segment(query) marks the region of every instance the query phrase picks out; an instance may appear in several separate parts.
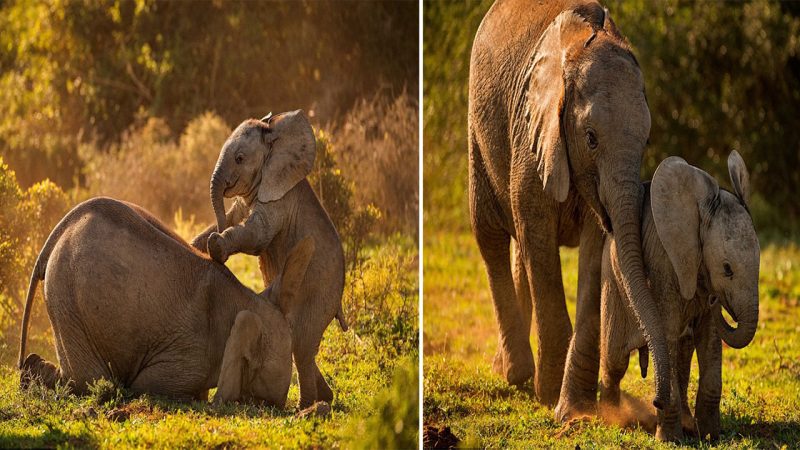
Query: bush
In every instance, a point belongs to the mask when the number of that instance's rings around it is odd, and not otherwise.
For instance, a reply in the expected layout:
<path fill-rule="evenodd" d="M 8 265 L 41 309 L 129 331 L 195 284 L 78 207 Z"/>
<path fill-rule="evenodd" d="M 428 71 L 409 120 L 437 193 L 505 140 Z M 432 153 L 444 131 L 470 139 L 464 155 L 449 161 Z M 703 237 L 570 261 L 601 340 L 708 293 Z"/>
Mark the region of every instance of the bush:
<path fill-rule="evenodd" d="M 395 370 L 391 385 L 382 391 L 374 398 L 373 405 L 376 413 L 354 425 L 350 435 L 361 437 L 354 443 L 353 448 L 360 449 L 416 448 L 418 444 L 418 372 L 417 359 L 415 355 L 404 360 Z"/>
<path fill-rule="evenodd" d="M 371 204 L 364 206 L 357 206 L 354 201 L 354 185 L 351 181 L 347 180 L 337 166 L 335 150 L 327 134 L 319 129 L 316 133 L 316 155 L 314 168 L 308 178 L 311 185 L 320 201 L 327 212 L 343 241 L 346 266 L 352 269 L 360 265 L 362 261 L 360 257 L 361 251 L 366 244 L 373 229 L 381 217 L 380 211 Z"/>
<path fill-rule="evenodd" d="M 89 194 L 93 196 L 102 195 L 132 202 L 144 207 L 167 223 L 179 208 L 188 215 L 195 215 L 202 221 L 211 223 L 214 219 L 209 194 L 209 181 L 221 147 L 231 132 L 230 127 L 219 117 L 211 113 L 206 113 L 191 120 L 177 142 L 171 139 L 171 133 L 164 120 L 150 117 L 143 125 L 133 127 L 125 134 L 120 143 L 105 151 L 99 151 L 91 145 L 82 152 L 86 159 L 85 177 Z"/>
<path fill-rule="evenodd" d="M 333 133 L 339 161 L 346 176 L 355 182 L 355 202 L 362 207 L 373 203 L 382 212 L 383 220 L 378 228 L 382 233 L 399 231 L 416 236 L 418 213 L 418 103 L 407 91 L 393 99 L 381 94 L 370 100 L 361 99 L 345 117 L 341 125 L 335 128 Z"/>
<path fill-rule="evenodd" d="M 18 185 L 15 172 L 0 158 L 0 235 L 0 311 L 0 338 L 20 315 L 27 283 L 37 256 L 50 232 L 67 210 L 69 202 L 65 193 L 56 185 L 48 180 L 40 181 L 24 191 Z M 42 310 L 39 302 L 37 310 Z"/>

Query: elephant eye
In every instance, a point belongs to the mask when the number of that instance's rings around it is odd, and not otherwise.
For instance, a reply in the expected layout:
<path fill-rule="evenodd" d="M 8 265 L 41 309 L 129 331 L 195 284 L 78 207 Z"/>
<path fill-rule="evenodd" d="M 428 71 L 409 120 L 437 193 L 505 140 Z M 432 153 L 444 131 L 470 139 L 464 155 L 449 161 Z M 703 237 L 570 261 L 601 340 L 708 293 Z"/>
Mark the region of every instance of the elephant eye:
<path fill-rule="evenodd" d="M 731 267 L 729 263 L 725 262 L 723 265 L 724 273 L 725 277 L 732 278 L 733 276 L 733 272 Z"/>
<path fill-rule="evenodd" d="M 587 145 L 588 145 L 590 149 L 594 150 L 596 149 L 598 145 L 598 141 L 595 133 L 593 129 L 588 129 L 586 132 Z"/>
<path fill-rule="evenodd" d="M 237 154 L 235 158 L 235 162 L 238 164 L 240 164 L 242 163 L 244 158 L 242 154 Z"/>

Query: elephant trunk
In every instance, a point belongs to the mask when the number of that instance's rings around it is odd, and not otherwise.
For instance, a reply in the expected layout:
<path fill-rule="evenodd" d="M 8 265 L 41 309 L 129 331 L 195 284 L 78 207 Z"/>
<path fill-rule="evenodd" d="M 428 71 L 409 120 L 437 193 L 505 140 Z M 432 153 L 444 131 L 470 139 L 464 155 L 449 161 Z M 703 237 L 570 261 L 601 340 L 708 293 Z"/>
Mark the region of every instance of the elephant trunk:
<path fill-rule="evenodd" d="M 656 393 L 653 403 L 656 408 L 662 409 L 668 405 L 670 400 L 670 375 L 669 352 L 663 322 L 646 280 L 642 256 L 641 223 L 641 198 L 640 194 L 641 185 L 638 178 L 620 182 L 609 209 L 616 246 L 619 273 L 617 277 L 632 305 L 640 327 L 643 331 L 647 341 L 649 352 L 652 356 L 655 375 Z"/>
<path fill-rule="evenodd" d="M 227 187 L 221 168 L 219 161 L 212 175 L 210 186 L 210 193 L 212 205 L 217 223 L 217 232 L 221 233 L 226 227 L 226 216 L 224 206 L 224 191 Z"/>
<path fill-rule="evenodd" d="M 710 298 L 711 313 L 713 316 L 717 330 L 722 340 L 729 346 L 736 349 L 740 349 L 748 345 L 753 339 L 757 326 L 759 313 L 758 306 L 758 295 L 755 295 L 754 300 L 742 314 L 738 315 L 738 325 L 735 329 L 728 324 L 722 313 L 721 304 L 717 296 L 712 294 Z"/>

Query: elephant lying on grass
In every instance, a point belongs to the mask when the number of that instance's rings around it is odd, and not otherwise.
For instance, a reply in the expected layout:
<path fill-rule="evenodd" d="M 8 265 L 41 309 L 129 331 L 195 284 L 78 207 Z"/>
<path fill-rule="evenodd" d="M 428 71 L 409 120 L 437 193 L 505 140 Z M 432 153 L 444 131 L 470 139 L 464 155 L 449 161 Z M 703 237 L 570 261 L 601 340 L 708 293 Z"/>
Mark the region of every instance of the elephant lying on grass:
<path fill-rule="evenodd" d="M 333 394 L 315 362 L 324 331 L 336 316 L 343 331 L 347 329 L 342 312 L 341 301 L 344 284 L 344 259 L 341 241 L 325 210 L 306 179 L 314 164 L 316 145 L 313 129 L 301 110 L 267 117 L 261 120 L 248 120 L 239 125 L 224 144 L 211 179 L 212 206 L 217 217 L 217 225 L 209 228 L 194 239 L 191 244 L 201 251 L 207 250 L 213 259 L 223 263 L 230 255 L 241 252 L 258 256 L 265 284 L 276 277 L 286 262 L 287 256 L 297 243 L 308 236 L 313 236 L 317 250 L 308 268 L 307 282 L 302 284 L 299 291 L 283 310 L 292 329 L 292 352 L 297 369 L 301 396 L 300 405 L 304 408 L 318 401 L 332 402 Z M 224 210 L 223 197 L 238 197 L 227 215 Z"/>
<path fill-rule="evenodd" d="M 82 203 L 69 212 L 53 230 L 38 257 L 31 278 L 22 325 L 20 352 L 21 386 L 25 387 L 34 379 L 39 379 L 48 387 L 69 382 L 76 393 L 85 393 L 89 384 L 101 378 L 112 380 L 136 393 L 150 393 L 181 399 L 207 399 L 208 389 L 218 387 L 215 401 L 251 400 L 281 407 L 285 406 L 291 375 L 291 337 L 289 325 L 279 307 L 296 296 L 315 247 L 312 238 L 301 241 L 288 256 L 282 275 L 259 296 L 244 286 L 227 268 L 195 250 L 148 213 L 136 206 L 105 198 L 97 198 Z M 59 368 L 34 353 L 24 359 L 29 315 L 36 287 L 42 279 L 48 315 L 54 331 Z"/>
<path fill-rule="evenodd" d="M 682 421 L 688 430 L 716 439 L 720 431 L 721 359 L 722 355 L 721 340 L 733 348 L 742 348 L 751 342 L 757 327 L 759 302 L 758 285 L 760 248 L 748 208 L 749 182 L 745 164 L 735 150 L 729 157 L 728 165 L 734 193 L 722 190 L 711 176 L 676 157 L 667 158 L 658 166 L 651 185 L 645 184 L 642 223 L 643 252 L 653 292 L 660 298 L 659 308 L 666 327 L 671 359 L 671 400 L 667 408 L 658 412 L 657 437 L 663 440 L 676 440 L 682 437 Z M 604 248 L 602 269 L 601 322 L 601 403 L 617 407 L 620 399 L 619 384 L 627 369 L 630 352 L 647 344 L 618 281 L 620 279 L 616 243 L 609 237 Z M 695 411 L 696 431 L 687 400 L 687 389 L 692 356 L 696 349 L 698 354 L 699 380 Z M 738 324 L 736 329 L 731 328 L 721 313 L 723 307 Z M 646 373 L 647 356 L 640 354 L 642 374 Z"/>

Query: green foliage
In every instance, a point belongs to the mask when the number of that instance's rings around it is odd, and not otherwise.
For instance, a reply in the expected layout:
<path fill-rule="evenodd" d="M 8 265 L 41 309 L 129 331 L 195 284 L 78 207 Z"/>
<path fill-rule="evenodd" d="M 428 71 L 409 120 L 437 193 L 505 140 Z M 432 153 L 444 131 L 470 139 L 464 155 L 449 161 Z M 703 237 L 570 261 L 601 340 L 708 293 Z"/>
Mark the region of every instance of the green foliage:
<path fill-rule="evenodd" d="M 478 248 L 470 234 L 441 232 L 425 234 L 424 261 L 425 284 L 423 417 L 425 425 L 449 426 L 464 446 L 494 448 L 675 448 L 674 444 L 663 444 L 640 428 L 621 428 L 598 419 L 591 419 L 566 427 L 554 420 L 553 409 L 537 403 L 531 382 L 519 389 L 508 385 L 490 366 L 497 347 L 497 327 L 487 280 Z M 722 436 L 714 448 L 793 448 L 800 439 L 800 349 L 797 342 L 797 308 L 800 303 L 800 248 L 791 244 L 783 247 L 763 246 L 761 255 L 759 327 L 752 343 L 742 350 L 723 349 L 723 388 L 721 402 Z M 652 369 L 647 379 L 640 379 L 637 357 L 632 357 L 621 389 L 648 404 L 654 392 Z M 568 309 L 574 324 L 577 278 L 577 250 L 564 248 L 560 254 Z M 698 366 L 694 360 L 689 388 L 689 404 L 693 407 L 697 386 Z M 686 439 L 678 446 L 712 448 L 710 444 Z M 531 345 L 537 351 L 536 339 L 532 336 Z"/>
<path fill-rule="evenodd" d="M 652 120 L 650 142 L 644 158 L 643 177 L 649 178 L 661 160 L 670 155 L 678 155 L 709 172 L 725 185 L 729 185 L 725 161 L 731 149 L 739 151 L 750 169 L 756 226 L 761 231 L 769 229 L 784 237 L 795 237 L 800 226 L 800 206 L 791 187 L 800 184 L 800 125 L 800 39 L 800 5 L 790 2 L 685 2 L 674 0 L 603 1 L 613 18 L 632 45 L 643 72 Z M 467 85 L 470 47 L 479 23 L 491 1 L 481 2 L 428 2 L 424 4 L 425 39 L 424 46 L 424 148 L 425 220 L 430 226 L 469 229 L 466 189 L 467 175 Z"/>
<path fill-rule="evenodd" d="M 382 212 L 378 230 L 384 232 L 401 231 L 415 236 L 418 225 L 418 180 L 419 174 L 418 153 L 418 102 L 405 91 L 393 100 L 384 95 L 377 96 L 371 100 L 360 100 L 333 131 L 338 160 L 346 177 L 357 181 L 354 197 L 358 205 L 375 205 Z"/>
<path fill-rule="evenodd" d="M 362 97 L 387 88 L 394 97 L 406 87 L 416 96 L 418 41 L 417 5 L 412 2 L 360 2 L 343 7 L 337 2 L 304 1 L 275 3 L 263 8 L 248 2 L 195 1 L 191 2 L 157 2 L 152 0 L 75 2 L 63 0 L 50 0 L 41 2 L 7 1 L 0 8 L 0 153 L 19 170 L 24 187 L 47 176 L 70 188 L 82 169 L 76 153 L 79 144 L 96 141 L 100 149 L 117 139 L 131 124 L 148 117 L 162 117 L 170 130 L 181 131 L 192 118 L 213 110 L 228 123 L 237 123 L 248 117 L 260 117 L 267 112 L 305 108 L 323 123 L 334 120 Z"/>
<path fill-rule="evenodd" d="M 138 204 L 164 220 L 169 220 L 179 208 L 184 212 L 210 222 L 214 220 L 209 197 L 209 180 L 221 148 L 232 130 L 219 116 L 206 112 L 190 121 L 177 140 L 172 139 L 172 133 L 164 120 L 150 117 L 143 125 L 133 127 L 125 133 L 119 143 L 111 146 L 108 151 L 101 151 L 90 145 L 84 145 L 81 150 L 86 162 L 84 172 L 87 194 L 91 196 L 105 195 Z"/>
<path fill-rule="evenodd" d="M 357 206 L 354 199 L 355 185 L 344 176 L 337 163 L 336 150 L 325 132 L 319 129 L 316 133 L 316 155 L 314 167 L 308 179 L 317 196 L 327 212 L 343 241 L 346 265 L 350 268 L 360 265 L 361 249 L 366 243 L 374 227 L 381 218 L 381 212 L 371 204 L 364 206 Z"/>
<path fill-rule="evenodd" d="M 113 382 L 104 378 L 101 378 L 88 386 L 90 403 L 97 406 L 114 407 L 123 402 L 126 398 L 130 398 L 130 395 L 126 394 L 123 389 Z"/>
<path fill-rule="evenodd" d="M 372 402 L 375 413 L 352 427 L 350 434 L 361 437 L 353 446 L 354 449 L 407 449 L 416 448 L 418 441 L 418 367 L 416 358 L 408 358 L 395 371 L 391 387 L 380 392 Z"/>
<path fill-rule="evenodd" d="M 0 157 L 0 234 L 0 337 L 4 336 L 8 327 L 15 323 L 13 319 L 21 310 L 24 293 L 34 263 L 39 252 L 51 230 L 67 210 L 68 200 L 66 194 L 56 185 L 48 180 L 42 181 L 23 191 L 17 183 L 16 175 Z"/>

